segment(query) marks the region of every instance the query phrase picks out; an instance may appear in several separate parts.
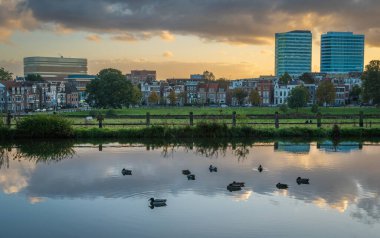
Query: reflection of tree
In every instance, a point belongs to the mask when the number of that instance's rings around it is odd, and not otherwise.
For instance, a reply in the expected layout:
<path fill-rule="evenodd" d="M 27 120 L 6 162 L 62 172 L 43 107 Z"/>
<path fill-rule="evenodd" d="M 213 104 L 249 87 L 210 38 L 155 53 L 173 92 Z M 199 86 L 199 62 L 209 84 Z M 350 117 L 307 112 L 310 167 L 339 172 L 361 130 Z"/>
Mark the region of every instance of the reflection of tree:
<path fill-rule="evenodd" d="M 76 154 L 73 148 L 74 142 L 70 140 L 65 140 L 63 141 L 38 141 L 25 143 L 21 143 L 16 145 L 18 149 L 17 150 L 16 158 L 26 158 L 30 160 L 35 160 L 36 163 L 41 162 L 59 161 L 64 159 L 71 158 Z"/>
<path fill-rule="evenodd" d="M 238 158 L 239 162 L 242 159 L 246 159 L 246 157 L 247 157 L 249 153 L 249 149 L 247 145 L 245 144 L 242 144 L 238 145 L 234 145 L 233 148 L 234 155 Z"/>
<path fill-rule="evenodd" d="M 0 146 L 0 169 L 4 166 L 6 166 L 6 168 L 9 168 L 9 163 L 10 157 L 11 157 L 9 152 L 11 151 L 11 147 L 9 146 L 10 147 L 4 146 Z"/>

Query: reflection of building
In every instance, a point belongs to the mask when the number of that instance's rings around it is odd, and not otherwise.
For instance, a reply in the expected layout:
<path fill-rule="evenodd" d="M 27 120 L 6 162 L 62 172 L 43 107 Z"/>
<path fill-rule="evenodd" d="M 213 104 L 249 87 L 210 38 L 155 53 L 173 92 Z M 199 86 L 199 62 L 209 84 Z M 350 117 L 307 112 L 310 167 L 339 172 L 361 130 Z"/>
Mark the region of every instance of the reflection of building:
<path fill-rule="evenodd" d="M 49 82 L 59 82 L 63 81 L 69 75 L 74 74 L 78 74 L 87 75 L 87 59 L 81 58 L 75 58 L 53 57 L 25 57 L 24 60 L 24 74 L 25 76 L 37 74 L 41 75 L 43 79 Z"/>
<path fill-rule="evenodd" d="M 292 32 L 280 33 L 275 33 L 275 72 L 277 77 L 279 77 L 286 73 L 288 73 L 293 76 L 300 75 L 307 72 L 311 72 L 312 46 L 312 33 L 309 31 L 290 31 Z"/>
<path fill-rule="evenodd" d="M 310 150 L 310 144 L 308 143 L 299 143 L 281 142 L 275 142 L 274 146 L 274 150 L 278 152 L 285 152 L 299 154 L 308 154 Z"/>
<path fill-rule="evenodd" d="M 321 143 L 317 143 L 317 148 L 322 151 L 331 152 L 349 152 L 362 149 L 362 143 L 356 142 L 341 142 L 337 144 L 335 144 L 331 141 L 325 141 Z"/>

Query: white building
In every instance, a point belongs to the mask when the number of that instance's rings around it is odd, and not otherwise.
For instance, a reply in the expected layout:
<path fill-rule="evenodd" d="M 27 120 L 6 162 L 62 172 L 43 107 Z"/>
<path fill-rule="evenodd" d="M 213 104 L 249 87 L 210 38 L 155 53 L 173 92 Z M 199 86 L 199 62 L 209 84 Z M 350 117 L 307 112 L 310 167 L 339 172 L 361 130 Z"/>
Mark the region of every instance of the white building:
<path fill-rule="evenodd" d="M 294 81 L 287 85 L 282 85 L 278 83 L 278 80 L 275 84 L 274 89 L 274 105 L 281 105 L 286 103 L 291 91 L 296 87 L 300 85 L 298 82 Z"/>

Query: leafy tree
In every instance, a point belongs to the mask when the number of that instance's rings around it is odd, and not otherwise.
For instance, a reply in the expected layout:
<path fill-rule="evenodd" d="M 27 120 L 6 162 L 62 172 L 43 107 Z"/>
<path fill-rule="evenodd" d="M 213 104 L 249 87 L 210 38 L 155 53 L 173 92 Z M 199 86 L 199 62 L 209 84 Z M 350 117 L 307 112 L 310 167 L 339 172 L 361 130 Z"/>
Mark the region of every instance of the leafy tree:
<path fill-rule="evenodd" d="M 375 104 L 379 104 L 380 102 L 380 60 L 372 60 L 366 67 L 366 69 L 362 76 L 363 84 L 363 100 L 367 102 L 371 101 Z"/>
<path fill-rule="evenodd" d="M 249 99 L 252 105 L 257 106 L 261 105 L 260 104 L 261 99 L 259 93 L 257 89 L 253 89 L 255 90 L 252 90 L 249 96 Z"/>
<path fill-rule="evenodd" d="M 215 81 L 219 84 L 219 87 L 227 89 L 229 87 L 230 83 L 230 81 L 224 78 L 220 78 Z"/>
<path fill-rule="evenodd" d="M 96 78 L 89 83 L 86 88 L 86 92 L 88 93 L 88 97 L 87 102 L 91 105 L 100 108 L 122 108 L 122 106 L 128 106 L 133 102 L 132 98 L 133 94 L 133 87 L 130 81 L 125 80 L 124 76 L 120 71 L 116 69 L 108 68 L 109 69 L 104 69 L 99 72 Z"/>
<path fill-rule="evenodd" d="M 279 81 L 281 84 L 285 84 L 285 85 L 289 84 L 292 80 L 291 76 L 286 72 L 285 74 L 280 77 Z"/>
<path fill-rule="evenodd" d="M 132 93 L 132 101 L 131 103 L 135 105 L 139 105 L 141 102 L 142 96 L 143 96 L 141 91 L 138 86 L 133 86 Z"/>
<path fill-rule="evenodd" d="M 360 96 L 362 93 L 362 88 L 360 86 L 356 85 L 352 88 L 352 89 L 350 93 L 350 100 L 354 102 L 358 102 L 360 98 Z"/>
<path fill-rule="evenodd" d="M 243 105 L 245 99 L 248 95 L 248 93 L 241 88 L 238 88 L 234 89 L 233 93 L 233 97 L 235 97 L 238 102 L 239 105 Z"/>
<path fill-rule="evenodd" d="M 168 96 L 168 100 L 169 99 L 171 105 L 175 105 L 177 100 L 177 97 L 175 92 L 174 91 L 173 89 L 172 92 L 171 90 Z"/>
<path fill-rule="evenodd" d="M 151 93 L 148 98 L 148 102 L 151 104 L 158 104 L 160 100 L 160 98 L 158 94 L 154 91 L 152 92 Z"/>
<path fill-rule="evenodd" d="M 43 81 L 43 79 L 41 75 L 39 74 L 30 74 L 24 79 L 27 81 Z"/>
<path fill-rule="evenodd" d="M 317 101 L 319 105 L 327 104 L 331 104 L 334 103 L 336 95 L 335 88 L 332 82 L 328 80 L 323 80 L 319 85 L 317 90 L 316 93 Z"/>
<path fill-rule="evenodd" d="M 312 74 L 310 73 L 303 73 L 300 77 L 299 79 L 303 81 L 306 84 L 311 84 L 315 83 L 315 80 Z"/>
<path fill-rule="evenodd" d="M 307 102 L 309 98 L 309 93 L 307 89 L 305 87 L 301 86 L 297 86 L 291 91 L 287 101 L 290 108 L 295 109 L 298 111 L 299 108 L 304 107 L 307 105 Z"/>
<path fill-rule="evenodd" d="M 11 81 L 13 78 L 13 73 L 12 73 L 8 71 L 2 67 L 0 69 L 0 81 Z"/>
<path fill-rule="evenodd" d="M 213 73 L 208 71 L 204 71 L 203 74 L 203 78 L 208 81 L 214 81 L 215 79 L 215 77 Z"/>

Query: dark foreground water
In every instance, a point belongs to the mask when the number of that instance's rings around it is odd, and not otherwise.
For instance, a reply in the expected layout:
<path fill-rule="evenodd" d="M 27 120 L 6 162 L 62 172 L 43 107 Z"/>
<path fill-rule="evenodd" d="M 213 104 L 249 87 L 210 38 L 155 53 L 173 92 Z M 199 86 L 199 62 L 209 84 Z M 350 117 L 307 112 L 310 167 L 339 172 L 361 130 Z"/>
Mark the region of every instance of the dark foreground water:
<path fill-rule="evenodd" d="M 197 146 L 189 144 L 185 146 L 161 146 L 155 145 L 111 143 L 100 146 L 92 144 L 66 142 L 54 144 L 44 142 L 38 143 L 0 146 L 0 237 L 192 237 L 325 237 L 380 237 L 380 146 L 372 143 L 347 142 L 337 146 L 329 142 L 317 143 L 258 143 L 247 146 L 226 144 L 209 146 Z M 167 198 L 167 206 L 150 209 L 148 201 L 150 197 Z M 225 187 L 234 180 L 247 182 L 242 191 L 230 192 Z M 190 181 L 180 172 L 187 168 L 196 175 L 196 181 Z M 298 185 L 295 180 L 298 176 L 310 178 L 310 185 Z M 280 182 L 289 184 L 289 190 L 278 190 L 275 185 Z M 123 176 L 120 171 L 124 167 L 132 170 L 133 176 Z M 207 167 L 211 164 L 218 167 L 218 173 L 210 173 Z M 264 165 L 265 171 L 260 173 L 255 169 L 260 164 Z"/>

